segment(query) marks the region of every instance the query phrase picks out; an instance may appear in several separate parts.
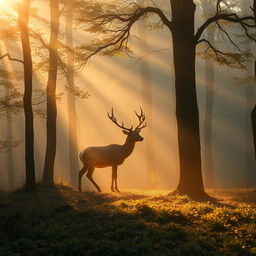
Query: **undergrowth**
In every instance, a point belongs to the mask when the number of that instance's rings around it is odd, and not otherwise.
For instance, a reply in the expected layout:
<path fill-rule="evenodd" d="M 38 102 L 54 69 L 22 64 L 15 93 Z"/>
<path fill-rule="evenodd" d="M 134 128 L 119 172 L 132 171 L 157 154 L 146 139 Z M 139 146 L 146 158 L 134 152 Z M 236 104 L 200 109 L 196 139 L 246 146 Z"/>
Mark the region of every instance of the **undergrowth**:
<path fill-rule="evenodd" d="M 126 193 L 122 195 L 90 193 L 79 193 L 64 186 L 54 188 L 42 187 L 34 195 L 21 192 L 6 195 L 2 195 L 0 207 L 0 255 L 9 256 L 25 255 L 29 256 L 44 255 L 51 256 L 114 255 L 137 255 L 210 256 L 220 255 L 225 256 L 256 255 L 256 209 L 254 203 L 244 201 L 246 192 L 242 193 L 243 201 L 239 200 L 241 196 L 228 193 L 224 196 L 220 194 L 215 194 L 216 202 L 196 202 L 185 196 L 177 196 L 167 197 L 163 194 L 157 195 L 142 193 Z"/>

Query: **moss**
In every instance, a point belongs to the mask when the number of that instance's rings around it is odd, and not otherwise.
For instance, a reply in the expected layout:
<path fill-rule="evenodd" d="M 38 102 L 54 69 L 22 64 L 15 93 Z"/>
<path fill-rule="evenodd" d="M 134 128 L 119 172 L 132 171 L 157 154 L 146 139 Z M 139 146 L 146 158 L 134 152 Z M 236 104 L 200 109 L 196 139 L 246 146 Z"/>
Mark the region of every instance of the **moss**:
<path fill-rule="evenodd" d="M 217 195 L 218 203 L 192 201 L 187 197 L 174 196 L 170 198 L 158 195 L 142 193 L 127 195 L 121 195 L 90 193 L 79 193 L 69 188 L 55 187 L 41 187 L 36 195 L 27 195 L 21 191 L 16 193 L 5 200 L 0 212 L 0 255 L 31 255 L 35 256 L 46 255 L 50 256 L 77 255 L 125 255 L 140 255 L 205 256 L 223 255 L 225 256 L 256 255 L 255 245 L 256 237 L 256 214 L 255 205 L 249 200 L 246 204 L 246 195 L 242 194 L 243 198 L 242 203 L 231 193 L 222 197 Z"/>

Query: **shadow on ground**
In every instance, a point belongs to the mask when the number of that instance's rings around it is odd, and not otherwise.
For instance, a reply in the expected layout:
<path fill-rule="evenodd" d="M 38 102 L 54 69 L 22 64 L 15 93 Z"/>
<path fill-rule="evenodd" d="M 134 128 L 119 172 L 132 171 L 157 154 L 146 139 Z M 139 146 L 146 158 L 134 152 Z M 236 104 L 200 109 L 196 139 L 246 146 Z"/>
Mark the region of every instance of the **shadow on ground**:
<path fill-rule="evenodd" d="M 71 188 L 63 186 L 39 186 L 37 193 L 29 193 L 18 191 L 8 194 L 0 192 L 0 255 L 61 255 L 74 256 L 85 255 L 150 255 L 198 256 L 203 255 L 211 256 L 216 255 L 256 255 L 255 241 L 256 235 L 256 214 L 254 202 L 251 201 L 253 194 L 215 193 L 213 197 L 217 198 L 217 203 L 211 202 L 196 202 L 185 196 L 177 196 L 167 197 L 167 192 L 126 192 L 119 194 L 98 193 L 90 192 L 79 193 Z M 239 199 L 243 197 L 243 202 Z"/>

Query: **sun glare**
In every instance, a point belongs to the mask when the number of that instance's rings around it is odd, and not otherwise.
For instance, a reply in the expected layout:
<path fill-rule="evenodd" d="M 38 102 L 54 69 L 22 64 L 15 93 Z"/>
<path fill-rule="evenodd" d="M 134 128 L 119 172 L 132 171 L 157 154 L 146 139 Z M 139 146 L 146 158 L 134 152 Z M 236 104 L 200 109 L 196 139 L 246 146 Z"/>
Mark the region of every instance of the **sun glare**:
<path fill-rule="evenodd" d="M 6 0 L 0 0 L 0 5 L 3 6 L 7 5 L 8 1 Z"/>
<path fill-rule="evenodd" d="M 6 0 L 0 0 L 0 11 L 3 9 L 7 9 L 10 4 L 10 1 Z"/>
<path fill-rule="evenodd" d="M 0 8 L 9 8 L 14 5 L 21 2 L 23 0 L 0 0 Z"/>

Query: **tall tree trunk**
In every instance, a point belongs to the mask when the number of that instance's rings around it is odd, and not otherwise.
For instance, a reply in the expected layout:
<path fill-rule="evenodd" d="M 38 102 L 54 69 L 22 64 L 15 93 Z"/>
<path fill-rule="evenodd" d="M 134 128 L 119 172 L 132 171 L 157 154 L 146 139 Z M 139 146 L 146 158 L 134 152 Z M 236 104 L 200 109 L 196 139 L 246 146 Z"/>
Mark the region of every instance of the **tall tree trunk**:
<path fill-rule="evenodd" d="M 51 30 L 49 48 L 49 69 L 47 87 L 47 124 L 46 122 L 47 133 L 46 150 L 44 167 L 43 178 L 43 182 L 48 184 L 54 183 L 54 166 L 56 151 L 56 121 L 57 117 L 56 96 L 57 71 L 58 67 L 58 55 L 57 50 L 59 26 L 59 17 L 58 0 L 50 0 L 50 8 Z"/>
<path fill-rule="evenodd" d="M 254 0 L 253 3 L 253 10 L 255 22 L 255 26 L 256 24 L 256 0 Z M 254 65 L 254 72 L 255 82 L 256 80 L 256 60 L 255 58 Z"/>
<path fill-rule="evenodd" d="M 250 116 L 249 116 L 253 107 L 254 101 L 254 92 L 253 88 L 254 84 L 253 82 L 248 82 L 245 86 L 245 96 L 246 102 L 245 107 L 246 113 L 244 123 L 245 121 L 245 136 L 244 155 L 245 153 L 244 162 L 244 166 L 245 184 L 248 189 L 248 187 L 250 170 L 252 170 L 252 161 L 254 157 L 253 150 L 252 140 L 251 131 L 251 123 Z M 252 62 L 248 62 L 247 65 L 247 73 L 249 77 L 254 75 L 254 63 Z M 246 46 L 246 50 L 247 52 L 251 52 L 251 45 L 249 42 Z"/>
<path fill-rule="evenodd" d="M 214 65 L 211 61 L 207 60 L 206 59 L 205 68 L 205 79 L 206 91 L 205 106 L 204 129 L 204 164 L 205 182 L 205 186 L 208 188 L 214 188 L 215 186 L 214 164 L 213 163 L 212 140 L 212 128 L 213 112 L 214 90 Z M 210 42 L 214 42 L 214 30 L 208 30 L 207 33 L 207 38 Z"/>
<path fill-rule="evenodd" d="M 253 109 L 252 108 L 251 117 L 252 131 L 253 135 L 253 143 L 254 147 L 255 161 L 256 159 L 256 103 Z"/>
<path fill-rule="evenodd" d="M 73 94 L 68 90 L 67 97 L 67 106 L 68 116 L 69 150 L 69 161 L 70 181 L 72 186 L 78 187 L 77 181 L 78 159 L 78 149 L 77 126 L 77 120 L 76 109 L 75 98 Z M 66 28 L 66 43 L 69 48 L 67 55 L 68 74 L 68 83 L 70 87 L 74 87 L 74 70 L 73 72 L 74 64 L 74 59 L 73 38 L 73 34 L 72 11 L 72 6 L 71 2 L 68 2 L 67 5 Z"/>
<path fill-rule="evenodd" d="M 205 195 L 202 177 L 201 162 L 200 136 L 199 129 L 199 115 L 196 90 L 195 67 L 195 51 L 196 45 L 194 37 L 194 21 L 195 5 L 192 0 L 171 0 L 172 14 L 172 26 L 174 63 L 175 77 L 176 101 L 176 112 L 178 131 L 179 159 L 180 163 L 180 177 L 176 192 L 182 194 L 187 194 L 191 196 L 201 197 Z"/>
<path fill-rule="evenodd" d="M 11 112 L 9 108 L 6 108 L 6 121 L 7 139 L 7 159 L 8 177 L 8 186 L 10 190 L 14 188 L 15 183 L 15 179 L 14 164 L 13 158 L 12 135 L 12 116 Z M 9 98 L 10 94 L 10 90 L 7 86 L 6 88 L 6 97 Z"/>
<path fill-rule="evenodd" d="M 30 0 L 24 0 L 20 3 L 19 7 L 18 22 L 19 26 L 22 45 L 23 52 L 24 66 L 24 83 L 25 81 L 24 90 L 24 95 L 23 99 L 25 119 L 25 152 L 26 174 L 26 183 L 25 188 L 30 191 L 34 191 L 36 187 L 35 178 L 34 150 L 34 134 L 33 121 L 32 98 L 32 61 L 30 45 L 29 39 L 28 24 L 29 12 L 30 4 Z"/>
<path fill-rule="evenodd" d="M 138 23 L 138 30 L 140 41 L 139 48 L 140 56 L 143 58 L 140 64 L 140 80 L 142 100 L 142 106 L 146 114 L 147 118 L 147 128 L 145 131 L 146 135 L 145 135 L 147 139 L 145 141 L 146 145 L 146 166 L 148 174 L 148 188 L 152 189 L 156 188 L 156 178 L 155 161 L 154 138 L 153 133 L 152 110 L 152 90 L 150 72 L 148 58 L 146 55 L 148 54 L 148 47 L 147 34 L 145 30 L 146 24 L 146 20 L 144 19 Z M 137 3 L 143 7 L 145 3 L 145 0 L 137 0 Z"/>
<path fill-rule="evenodd" d="M 255 161 L 256 159 L 256 103 L 251 113 L 252 128 L 253 136 L 254 151 L 255 155 Z M 254 13 L 255 23 L 256 25 L 256 0 L 254 0 L 253 3 L 253 9 Z M 256 60 L 255 58 L 254 65 L 254 82 L 256 82 Z"/>

